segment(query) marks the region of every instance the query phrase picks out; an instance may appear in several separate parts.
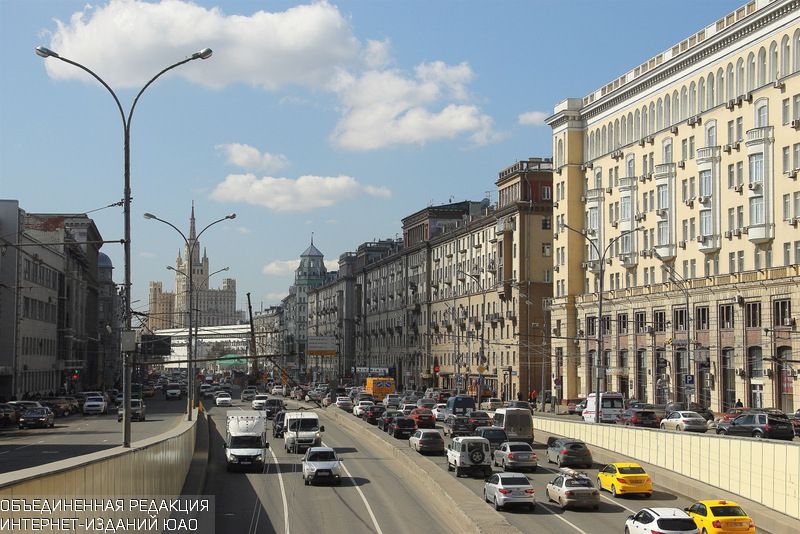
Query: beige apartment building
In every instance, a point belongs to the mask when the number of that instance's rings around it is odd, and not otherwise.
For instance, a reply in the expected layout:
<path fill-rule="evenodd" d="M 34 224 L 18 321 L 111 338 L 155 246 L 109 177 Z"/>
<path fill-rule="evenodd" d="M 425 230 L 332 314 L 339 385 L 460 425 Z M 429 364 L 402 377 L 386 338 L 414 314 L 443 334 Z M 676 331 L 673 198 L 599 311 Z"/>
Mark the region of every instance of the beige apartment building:
<path fill-rule="evenodd" d="M 800 337 L 796 319 L 800 310 L 800 41 L 800 3 L 796 0 L 754 0 L 623 74 L 582 99 L 568 99 L 558 104 L 548 122 L 552 128 L 555 171 L 554 296 L 552 315 L 554 386 L 561 388 L 563 398 L 580 398 L 597 389 L 622 392 L 626 397 L 661 403 L 671 400 L 697 400 L 717 411 L 732 407 L 739 398 L 747 406 L 773 406 L 792 412 L 800 407 L 799 357 Z"/>

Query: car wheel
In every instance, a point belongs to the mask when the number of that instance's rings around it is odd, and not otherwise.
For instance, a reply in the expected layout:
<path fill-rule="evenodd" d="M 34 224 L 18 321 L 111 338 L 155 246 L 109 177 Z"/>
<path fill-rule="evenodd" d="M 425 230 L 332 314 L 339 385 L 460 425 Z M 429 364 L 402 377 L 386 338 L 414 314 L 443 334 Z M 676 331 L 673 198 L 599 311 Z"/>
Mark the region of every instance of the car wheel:
<path fill-rule="evenodd" d="M 594 511 L 598 511 L 599 509 L 599 505 L 595 505 L 593 508 Z"/>
<path fill-rule="evenodd" d="M 666 428 L 664 424 L 663 423 L 660 425 L 660 429 L 662 430 L 665 430 Z"/>
<path fill-rule="evenodd" d="M 448 460 L 447 466 L 447 470 L 449 471 L 453 471 L 453 467 L 449 462 Z"/>
<path fill-rule="evenodd" d="M 615 485 L 612 484 L 610 492 L 612 497 L 615 498 L 617 497 L 617 493 Z"/>
<path fill-rule="evenodd" d="M 703 527 L 702 534 L 708 534 L 707 530 L 704 528 Z"/>
<path fill-rule="evenodd" d="M 598 476 L 596 479 L 596 485 L 598 489 L 598 491 L 603 491 L 603 489 L 601 484 L 601 480 Z"/>
<path fill-rule="evenodd" d="M 462 471 L 460 467 L 459 466 L 455 466 L 455 475 L 457 478 L 461 477 L 462 473 Z"/>
<path fill-rule="evenodd" d="M 494 506 L 495 510 L 500 511 L 502 508 L 499 504 L 496 497 L 494 499 Z"/>
<path fill-rule="evenodd" d="M 306 486 L 310 485 L 310 480 L 308 478 L 304 477 L 303 476 L 304 483 Z"/>
<path fill-rule="evenodd" d="M 652 497 L 652 493 L 648 493 L 644 494 L 646 498 L 650 498 Z"/>
<path fill-rule="evenodd" d="M 683 427 L 679 425 L 680 426 L 677 426 L 676 430 L 679 431 L 684 431 L 685 429 L 685 427 Z"/>
<path fill-rule="evenodd" d="M 54 422 L 49 424 L 50 428 L 54 428 Z"/>
<path fill-rule="evenodd" d="M 724 429 L 718 429 L 717 431 L 717 435 L 727 435 L 727 431 Z"/>
<path fill-rule="evenodd" d="M 759 431 L 754 431 L 752 437 L 759 439 L 763 438 L 763 433 Z"/>
<path fill-rule="evenodd" d="M 562 510 L 564 510 L 566 509 L 566 505 L 563 500 L 560 496 L 558 502 Z"/>
<path fill-rule="evenodd" d="M 502 467 L 504 472 L 508 471 L 508 467 L 505 461 L 503 461 Z"/>
<path fill-rule="evenodd" d="M 624 534 L 630 534 L 629 531 L 628 527 L 626 526 L 624 529 Z"/>

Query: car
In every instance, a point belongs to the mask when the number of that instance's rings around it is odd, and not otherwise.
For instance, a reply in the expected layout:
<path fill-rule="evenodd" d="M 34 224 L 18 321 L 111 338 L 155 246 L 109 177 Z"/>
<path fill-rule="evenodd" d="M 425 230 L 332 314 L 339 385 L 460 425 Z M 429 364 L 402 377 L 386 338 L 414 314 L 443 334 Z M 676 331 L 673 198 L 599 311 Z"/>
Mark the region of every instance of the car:
<path fill-rule="evenodd" d="M 490 397 L 481 402 L 479 406 L 480 410 L 487 410 L 491 411 L 503 407 L 503 401 L 499 398 L 494 397 Z"/>
<path fill-rule="evenodd" d="M 327 407 L 334 401 L 332 397 L 332 393 L 328 393 L 323 397 L 322 402 L 323 407 Z"/>
<path fill-rule="evenodd" d="M 526 506 L 532 511 L 535 507 L 535 491 L 527 477 L 523 475 L 512 473 L 495 473 L 484 483 L 483 497 L 485 502 L 491 502 L 496 510 L 500 510 L 508 505 Z"/>
<path fill-rule="evenodd" d="M 370 424 L 376 425 L 381 416 L 386 410 L 385 406 L 379 405 L 374 405 L 368 407 L 362 411 L 362 419 L 366 422 Z"/>
<path fill-rule="evenodd" d="M 400 402 L 400 395 L 395 393 L 390 393 L 385 396 L 382 402 L 386 408 L 392 407 L 399 408 Z"/>
<path fill-rule="evenodd" d="M 643 495 L 647 497 L 651 497 L 653 492 L 652 480 L 638 463 L 621 462 L 608 464 L 600 470 L 597 476 L 597 486 L 600 491 L 608 490 L 615 499 L 618 495 L 638 494 Z"/>
<path fill-rule="evenodd" d="M 36 408 L 44 407 L 37 401 L 9 401 L 7 404 L 13 408 L 20 415 L 26 411 Z"/>
<path fill-rule="evenodd" d="M 627 426 L 643 427 L 648 428 L 658 428 L 659 426 L 657 415 L 654 411 L 645 409 L 633 408 L 629 408 L 622 413 L 617 419 L 616 424 Z"/>
<path fill-rule="evenodd" d="M 271 394 L 274 395 L 280 395 L 285 396 L 285 386 L 281 385 L 277 385 L 272 387 Z"/>
<path fill-rule="evenodd" d="M 624 530 L 625 534 L 649 533 L 669 534 L 700 533 L 690 515 L 678 508 L 644 508 L 634 515 L 630 515 L 626 520 Z"/>
<path fill-rule="evenodd" d="M 422 428 L 435 429 L 435 419 L 431 410 L 427 408 L 417 408 L 411 411 L 410 417 L 415 421 L 417 428 Z"/>
<path fill-rule="evenodd" d="M 566 401 L 567 409 L 568 414 L 573 415 L 577 413 L 580 414 L 577 410 L 577 408 L 578 404 L 583 400 L 581 399 L 570 399 Z"/>
<path fill-rule="evenodd" d="M 216 396 L 215 401 L 215 405 L 219 407 L 224 406 L 228 406 L 228 407 L 232 405 L 232 399 L 229 393 L 225 392 L 221 392 L 220 394 Z"/>
<path fill-rule="evenodd" d="M 696 432 L 700 432 L 704 433 L 707 431 L 706 420 L 698 413 L 691 411 L 674 411 L 661 420 L 660 427 L 663 430 L 670 430 Z"/>
<path fill-rule="evenodd" d="M 53 412 L 55 417 L 62 417 L 68 414 L 68 408 L 65 403 L 56 399 L 43 399 L 39 401 L 42 406 L 49 408 Z"/>
<path fill-rule="evenodd" d="M 461 435 L 462 436 L 466 436 L 472 434 L 473 430 L 469 424 L 468 417 L 464 415 L 449 414 L 446 418 L 443 425 L 444 435 L 453 437 Z"/>
<path fill-rule="evenodd" d="M 538 466 L 538 457 L 530 444 L 523 442 L 504 442 L 493 452 L 493 465 L 502 467 L 504 471 L 520 471 L 524 469 L 532 471 L 536 471 Z"/>
<path fill-rule="evenodd" d="M 0 425 L 4 426 L 17 424 L 18 418 L 17 412 L 14 407 L 8 404 L 4 403 L 0 403 Z"/>
<path fill-rule="evenodd" d="M 417 408 L 417 405 L 414 403 L 406 403 L 402 404 L 399 410 L 403 412 L 406 416 L 410 415 L 413 410 Z"/>
<path fill-rule="evenodd" d="M 282 410 L 277 412 L 273 418 L 273 428 L 272 433 L 274 438 L 283 438 L 283 428 L 286 411 Z"/>
<path fill-rule="evenodd" d="M 390 421 L 387 430 L 387 432 L 395 438 L 408 438 L 417 429 L 416 424 L 413 418 L 404 416 L 397 416 Z"/>
<path fill-rule="evenodd" d="M 409 438 L 409 446 L 420 453 L 429 453 L 444 454 L 445 449 L 444 440 L 438 430 L 432 429 L 417 429 Z"/>
<path fill-rule="evenodd" d="M 378 428 L 385 431 L 388 431 L 388 426 L 392 419 L 399 416 L 403 417 L 403 414 L 397 410 L 386 410 L 378 419 L 377 424 Z"/>
<path fill-rule="evenodd" d="M 446 417 L 446 404 L 442 403 L 438 403 L 431 411 L 437 421 L 444 421 Z"/>
<path fill-rule="evenodd" d="M 492 474 L 490 442 L 485 438 L 474 436 L 457 436 L 451 441 L 446 450 L 448 471 L 455 471 L 455 476 L 459 477 L 463 474 L 468 474 L 478 472 L 484 477 L 488 477 Z"/>
<path fill-rule="evenodd" d="M 17 423 L 19 429 L 32 428 L 30 427 L 53 428 L 54 426 L 55 415 L 48 407 L 40 407 L 28 410 L 21 414 Z"/>
<path fill-rule="evenodd" d="M 554 501 L 563 509 L 570 507 L 592 508 L 594 511 L 599 510 L 601 497 L 599 491 L 595 488 L 587 474 L 568 468 L 561 468 L 559 474 L 546 485 L 546 494 L 548 501 Z"/>
<path fill-rule="evenodd" d="M 356 417 L 360 417 L 365 409 L 371 406 L 374 406 L 374 402 L 370 400 L 364 400 L 359 402 L 353 407 L 352 412 Z"/>
<path fill-rule="evenodd" d="M 143 401 L 138 399 L 131 399 L 131 420 L 146 421 L 146 407 Z M 117 409 L 118 421 L 120 423 L 123 419 L 124 411 L 122 406 Z"/>
<path fill-rule="evenodd" d="M 686 403 L 670 403 L 665 406 L 665 417 L 676 411 L 689 411 L 697 413 L 705 421 L 713 421 L 715 417 L 713 412 L 706 406 L 693 402 Z"/>
<path fill-rule="evenodd" d="M 268 398 L 264 404 L 264 410 L 268 419 L 272 419 L 277 412 L 282 410 L 285 408 L 284 403 L 282 399 L 274 398 Z"/>
<path fill-rule="evenodd" d="M 266 403 L 269 398 L 268 394 L 256 394 L 251 403 L 251 408 L 254 410 L 265 410 Z"/>
<path fill-rule="evenodd" d="M 727 532 L 733 532 L 747 534 L 754 534 L 756 530 L 755 523 L 736 502 L 728 500 L 701 500 L 683 509 L 693 520 L 697 528 L 708 534 L 715 534 Z"/>
<path fill-rule="evenodd" d="M 556 463 L 560 468 L 568 465 L 579 466 L 586 468 L 591 468 L 593 464 L 593 459 L 590 450 L 583 441 L 569 438 L 548 438 L 547 457 L 547 461 L 551 463 Z"/>
<path fill-rule="evenodd" d="M 155 396 L 155 386 L 153 385 L 145 385 L 142 389 L 142 393 L 144 398 L 150 398 Z"/>
<path fill-rule="evenodd" d="M 316 482 L 330 482 L 340 486 L 343 476 L 343 466 L 334 449 L 327 447 L 310 447 L 306 452 L 301 462 L 301 467 L 302 477 L 305 485 L 310 485 Z"/>
<path fill-rule="evenodd" d="M 240 395 L 240 399 L 245 402 L 253 400 L 257 394 L 257 389 L 253 387 L 248 387 L 243 389 Z"/>
<path fill-rule="evenodd" d="M 365 392 L 361 391 L 363 392 L 357 392 L 354 399 L 354 404 L 358 404 L 358 402 L 363 401 L 370 401 L 374 403 L 375 401 L 372 394 Z"/>
<path fill-rule="evenodd" d="M 111 407 L 116 407 L 121 406 L 124 402 L 124 397 L 122 394 L 118 394 L 113 397 L 113 401 L 110 406 Z"/>
<path fill-rule="evenodd" d="M 575 412 L 574 413 L 578 415 L 582 415 L 582 412 L 586 409 L 587 403 L 587 399 L 583 399 L 578 402 L 578 403 L 575 408 Z"/>
<path fill-rule="evenodd" d="M 503 443 L 508 441 L 508 437 L 506 431 L 500 427 L 490 426 L 476 427 L 473 434 L 476 436 L 486 438 L 490 443 L 492 454 Z"/>
<path fill-rule="evenodd" d="M 533 410 L 530 402 L 524 401 L 520 401 L 511 401 L 504 403 L 503 407 L 510 408 L 519 408 L 526 409 L 532 412 Z"/>
<path fill-rule="evenodd" d="M 314 402 L 314 401 L 318 402 L 322 400 L 323 394 L 320 390 L 311 389 L 306 392 L 304 399 L 307 402 Z"/>
<path fill-rule="evenodd" d="M 473 431 L 477 428 L 483 426 L 490 426 L 493 424 L 493 420 L 489 416 L 487 412 L 483 411 L 472 411 L 467 417 L 469 426 Z"/>
<path fill-rule="evenodd" d="M 166 400 L 180 400 L 183 395 L 183 391 L 179 383 L 168 383 L 164 390 Z"/>
<path fill-rule="evenodd" d="M 83 406 L 83 414 L 86 415 L 94 414 L 101 415 L 107 413 L 107 403 L 102 396 L 87 396 Z"/>
<path fill-rule="evenodd" d="M 794 440 L 794 429 L 792 424 L 786 416 L 782 417 L 759 412 L 746 412 L 729 422 L 719 422 L 715 431 L 719 435 L 744 436 L 759 438 L 790 440 Z"/>
<path fill-rule="evenodd" d="M 794 430 L 795 436 L 800 436 L 800 416 L 794 415 L 790 416 L 789 415 L 789 420 L 792 425 Z"/>
<path fill-rule="evenodd" d="M 336 406 L 341 409 L 345 411 L 352 411 L 353 407 L 353 402 L 349 397 L 345 396 L 339 396 L 336 400 Z"/>
<path fill-rule="evenodd" d="M 421 398 L 416 401 L 417 408 L 425 408 L 431 411 L 437 404 L 435 400 L 428 398 Z"/>

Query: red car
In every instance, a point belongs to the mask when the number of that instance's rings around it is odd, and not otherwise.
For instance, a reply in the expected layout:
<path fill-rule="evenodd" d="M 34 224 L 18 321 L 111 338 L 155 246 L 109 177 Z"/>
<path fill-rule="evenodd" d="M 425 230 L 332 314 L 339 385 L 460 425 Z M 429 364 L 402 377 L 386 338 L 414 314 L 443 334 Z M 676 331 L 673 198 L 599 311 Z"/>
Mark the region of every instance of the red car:
<path fill-rule="evenodd" d="M 618 416 L 616 423 L 621 425 L 642 427 L 657 428 L 659 427 L 659 420 L 655 412 L 651 410 L 633 409 L 629 409 Z"/>
<path fill-rule="evenodd" d="M 472 411 L 468 416 L 468 423 L 472 431 L 481 426 L 492 426 L 493 423 L 487 412 L 483 411 Z"/>
<path fill-rule="evenodd" d="M 432 429 L 435 428 L 435 419 L 431 410 L 426 408 L 416 408 L 410 412 L 410 417 L 415 421 L 417 428 L 428 428 Z"/>

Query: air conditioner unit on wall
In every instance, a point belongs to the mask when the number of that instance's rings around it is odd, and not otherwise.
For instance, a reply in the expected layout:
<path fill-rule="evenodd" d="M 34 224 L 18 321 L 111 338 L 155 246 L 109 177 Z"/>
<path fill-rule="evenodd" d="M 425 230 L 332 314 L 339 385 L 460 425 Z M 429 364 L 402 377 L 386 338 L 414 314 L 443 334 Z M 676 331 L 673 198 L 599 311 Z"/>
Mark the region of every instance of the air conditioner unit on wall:
<path fill-rule="evenodd" d="M 682 240 L 678 242 L 678 246 L 683 249 L 687 248 L 686 247 L 686 241 L 684 240 Z"/>
<path fill-rule="evenodd" d="M 743 184 L 738 184 L 734 186 L 734 190 L 735 192 L 742 193 L 743 191 Z"/>

